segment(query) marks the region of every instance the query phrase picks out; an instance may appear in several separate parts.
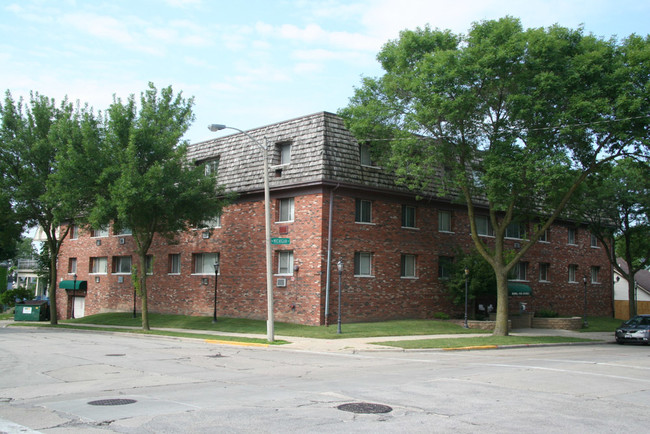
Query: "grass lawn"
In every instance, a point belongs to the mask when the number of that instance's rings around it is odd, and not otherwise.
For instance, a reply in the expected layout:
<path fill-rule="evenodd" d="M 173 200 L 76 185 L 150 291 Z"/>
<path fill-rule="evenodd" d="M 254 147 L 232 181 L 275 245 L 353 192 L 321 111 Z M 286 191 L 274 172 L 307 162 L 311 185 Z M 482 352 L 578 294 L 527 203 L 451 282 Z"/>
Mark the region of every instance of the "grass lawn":
<path fill-rule="evenodd" d="M 333 324 L 328 327 L 320 326 L 309 326 L 278 322 L 274 322 L 275 335 L 328 339 L 334 339 L 360 337 L 373 337 L 415 335 L 486 333 L 490 332 L 471 329 L 465 329 L 460 326 L 449 322 L 436 320 L 400 320 L 382 322 L 342 324 L 342 334 L 337 334 L 337 325 Z M 149 319 L 151 329 L 171 328 L 201 331 L 240 333 L 266 335 L 266 321 L 223 317 L 219 318 L 215 325 L 210 317 L 150 314 Z M 63 324 L 95 324 L 107 326 L 118 326 L 141 327 L 141 318 L 139 314 L 133 319 L 131 313 L 104 313 L 77 319 L 60 321 Z"/>
<path fill-rule="evenodd" d="M 581 332 L 610 332 L 613 334 L 617 327 L 620 326 L 623 321 L 621 320 L 609 317 L 587 317 L 588 327 L 578 330 Z"/>
<path fill-rule="evenodd" d="M 413 340 L 378 342 L 374 344 L 409 349 L 425 349 L 440 348 L 459 349 L 471 347 L 483 347 L 487 349 L 511 345 L 529 345 L 559 343 L 584 342 L 594 342 L 594 340 L 588 339 L 553 336 L 493 336 L 489 335 L 484 337 L 467 337 Z"/>

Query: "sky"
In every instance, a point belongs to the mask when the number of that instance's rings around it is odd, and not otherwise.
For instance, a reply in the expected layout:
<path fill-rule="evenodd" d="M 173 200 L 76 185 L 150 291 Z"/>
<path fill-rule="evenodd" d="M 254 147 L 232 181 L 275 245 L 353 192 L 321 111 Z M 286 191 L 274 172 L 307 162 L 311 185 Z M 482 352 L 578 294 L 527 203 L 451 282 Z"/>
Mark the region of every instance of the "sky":
<path fill-rule="evenodd" d="M 152 81 L 158 89 L 171 85 L 174 90 L 194 99 L 195 120 L 185 137 L 191 144 L 224 134 L 209 132 L 207 124 L 218 123 L 246 130 L 322 111 L 335 112 L 346 105 L 363 77 L 378 77 L 383 73 L 375 57 L 385 43 L 398 38 L 401 30 L 427 26 L 465 34 L 473 23 L 509 15 L 520 19 L 524 28 L 558 25 L 582 29 L 599 37 L 621 39 L 633 33 L 645 36 L 650 33 L 650 0 L 638 0 L 311 0 L 0 0 L 0 90 L 9 90 L 14 98 L 29 98 L 30 90 L 60 101 L 65 97 L 102 111 L 106 110 L 116 96 L 124 100 L 131 95 L 138 97 Z"/>

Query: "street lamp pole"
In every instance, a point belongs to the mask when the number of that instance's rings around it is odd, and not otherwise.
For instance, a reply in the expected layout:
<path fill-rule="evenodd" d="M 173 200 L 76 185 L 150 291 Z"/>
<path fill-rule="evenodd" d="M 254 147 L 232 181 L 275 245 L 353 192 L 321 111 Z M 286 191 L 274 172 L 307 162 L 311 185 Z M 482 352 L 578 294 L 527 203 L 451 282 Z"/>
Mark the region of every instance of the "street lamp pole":
<path fill-rule="evenodd" d="M 77 275 L 75 272 L 74 276 L 73 287 L 71 299 L 72 300 L 71 313 L 71 319 L 74 319 L 74 311 L 75 297 L 76 287 Z"/>
<path fill-rule="evenodd" d="M 339 274 L 338 285 L 338 323 L 337 334 L 341 334 L 342 333 L 341 326 L 341 286 L 343 266 L 343 263 L 341 259 L 337 262 L 338 276 Z"/>
<path fill-rule="evenodd" d="M 465 307 L 464 316 L 464 323 L 463 327 L 468 329 L 468 284 L 469 268 L 466 267 L 464 271 L 465 273 L 465 304 L 464 309 Z"/>
<path fill-rule="evenodd" d="M 587 277 L 585 276 L 583 277 L 584 291 L 584 304 L 583 323 L 583 327 L 587 328 L 588 327 L 587 314 Z"/>
<path fill-rule="evenodd" d="M 217 296 L 218 278 L 219 270 L 220 262 L 219 264 L 219 259 L 218 256 L 215 260 L 214 266 L 215 274 L 214 296 L 214 303 L 213 316 L 212 323 L 217 323 Z"/>
<path fill-rule="evenodd" d="M 210 124 L 207 129 L 214 132 L 225 129 L 231 129 L 237 131 L 246 136 L 263 151 L 264 167 L 264 190 L 265 212 L 265 235 L 266 257 L 267 302 L 267 339 L 270 343 L 274 341 L 274 318 L 273 295 L 272 249 L 271 244 L 271 228 L 270 205 L 269 174 L 268 151 L 268 142 L 263 145 L 249 134 L 242 130 L 221 124 Z"/>

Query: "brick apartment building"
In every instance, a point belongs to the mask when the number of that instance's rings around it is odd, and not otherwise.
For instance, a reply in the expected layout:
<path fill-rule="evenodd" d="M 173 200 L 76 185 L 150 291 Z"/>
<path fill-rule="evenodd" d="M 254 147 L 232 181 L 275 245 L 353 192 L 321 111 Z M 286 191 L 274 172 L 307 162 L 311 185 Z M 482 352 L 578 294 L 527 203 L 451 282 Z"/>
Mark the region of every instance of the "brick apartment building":
<path fill-rule="evenodd" d="M 432 318 L 436 312 L 459 313 L 459 308 L 450 304 L 443 284 L 450 262 L 458 248 L 468 251 L 472 246 L 466 209 L 450 199 L 427 194 L 420 200 L 406 188 L 396 185 L 390 174 L 372 164 L 366 149 L 355 141 L 338 116 L 323 112 L 247 131 L 270 149 L 271 237 L 288 239 L 288 244 L 273 244 L 275 320 L 312 325 L 325 325 L 327 310 L 331 321 L 337 317 L 338 259 L 342 260 L 342 318 L 347 322 L 408 318 Z M 189 148 L 190 161 L 205 165 L 207 171 L 218 169 L 218 182 L 238 196 L 209 230 L 194 230 L 180 234 L 174 244 L 158 238 L 150 249 L 151 263 L 147 280 L 150 312 L 209 316 L 213 312 L 215 277 L 213 264 L 218 256 L 221 265 L 218 280 L 218 316 L 267 319 L 262 151 L 243 133 L 194 144 Z M 522 301 L 529 310 L 552 309 L 563 315 L 582 315 L 586 287 L 588 315 L 611 315 L 613 310 L 612 272 L 605 254 L 587 231 L 571 222 L 559 221 L 531 251 L 517 268 L 516 279 L 529 294 L 510 296 L 510 311 L 517 311 Z M 63 243 L 59 258 L 58 314 L 62 318 L 114 311 L 131 311 L 134 307 L 134 291 L 130 276 L 131 262 L 136 260 L 134 242 L 128 233 L 116 234 L 110 229 L 89 232 L 77 230 Z M 480 235 L 491 236 L 486 213 L 478 222 Z M 509 241 L 514 248 L 526 229 L 514 227 Z M 70 290 L 74 275 L 84 289 Z"/>

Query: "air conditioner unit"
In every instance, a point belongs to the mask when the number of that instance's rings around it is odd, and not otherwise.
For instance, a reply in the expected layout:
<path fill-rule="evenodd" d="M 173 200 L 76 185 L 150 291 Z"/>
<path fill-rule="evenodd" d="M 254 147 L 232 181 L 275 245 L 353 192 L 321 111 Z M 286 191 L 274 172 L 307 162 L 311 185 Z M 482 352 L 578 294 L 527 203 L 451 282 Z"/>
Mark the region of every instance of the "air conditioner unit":
<path fill-rule="evenodd" d="M 123 283 L 124 281 L 124 277 L 122 276 L 118 276 L 118 283 Z"/>
<path fill-rule="evenodd" d="M 277 287 L 286 287 L 287 283 L 287 279 L 285 278 L 280 278 L 278 279 L 277 280 Z"/>
<path fill-rule="evenodd" d="M 205 231 L 202 233 L 202 237 L 205 239 L 211 238 L 210 237 L 210 233 L 209 231 Z"/>
<path fill-rule="evenodd" d="M 125 243 L 125 238 L 121 237 L 120 239 L 119 237 L 119 244 L 124 245 Z"/>
<path fill-rule="evenodd" d="M 101 246 L 101 240 L 96 240 L 96 244 L 97 246 Z"/>
<path fill-rule="evenodd" d="M 517 242 L 515 244 L 514 242 L 514 247 L 515 249 L 519 249 L 521 248 L 521 244 Z"/>

